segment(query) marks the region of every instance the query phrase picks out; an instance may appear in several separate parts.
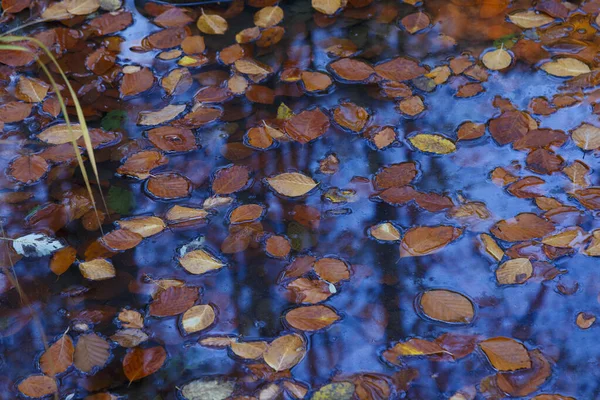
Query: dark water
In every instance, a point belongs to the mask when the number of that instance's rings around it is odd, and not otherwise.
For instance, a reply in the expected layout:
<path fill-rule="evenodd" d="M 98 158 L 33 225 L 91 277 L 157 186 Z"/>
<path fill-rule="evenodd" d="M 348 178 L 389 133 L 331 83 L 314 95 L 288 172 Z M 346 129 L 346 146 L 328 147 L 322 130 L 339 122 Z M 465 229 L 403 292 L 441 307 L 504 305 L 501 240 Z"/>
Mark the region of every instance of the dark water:
<path fill-rule="evenodd" d="M 258 203 L 267 206 L 263 230 L 293 236 L 300 245 L 291 254 L 336 255 L 352 266 L 352 275 L 326 303 L 338 310 L 342 320 L 321 332 L 304 334 L 310 348 L 306 356 L 292 371 L 293 378 L 315 389 L 338 377 L 367 372 L 391 376 L 406 367 L 418 370 L 419 375 L 406 391 L 398 391 L 393 398 L 443 399 L 496 373 L 480 350 L 456 362 L 439 362 L 417 357 L 403 359 L 403 367 L 389 365 L 380 354 L 394 343 L 414 337 L 433 339 L 446 332 L 519 339 L 529 350 L 540 349 L 552 363 L 552 375 L 526 399 L 540 393 L 559 393 L 579 399 L 592 399 L 600 397 L 598 361 L 597 324 L 584 331 L 574 323 L 579 312 L 598 313 L 599 307 L 598 259 L 578 253 L 550 261 L 565 273 L 547 281 L 532 279 L 522 285 L 498 286 L 494 273 L 498 265 L 479 250 L 477 236 L 488 231 L 495 222 L 526 212 L 541 213 L 531 199 L 519 199 L 491 181 L 491 170 L 519 163 L 524 166 L 527 154 L 496 143 L 487 132 L 480 140 L 460 142 L 456 153 L 440 156 L 412 150 L 404 138 L 415 132 L 440 133 L 455 139 L 458 126 L 465 121 L 484 123 L 499 113 L 491 104 L 497 94 L 508 99 L 519 109 L 526 110 L 532 97 L 553 97 L 562 81 L 520 62 L 507 71 L 491 72 L 483 93 L 472 98 L 458 99 L 451 84 L 442 85 L 423 95 L 428 109 L 416 118 L 405 118 L 395 110 L 395 103 L 370 97 L 366 86 L 335 82 L 335 89 L 324 96 L 278 97 L 273 106 L 254 105 L 241 99 L 234 102 L 258 115 L 273 116 L 281 100 L 296 112 L 314 104 L 329 109 L 345 98 L 371 110 L 371 124 L 395 126 L 399 143 L 377 152 L 365 139 L 332 126 L 326 135 L 306 145 L 290 142 L 233 162 L 253 170 L 252 186 L 235 196 L 235 204 Z M 225 256 L 229 267 L 201 276 L 189 275 L 176 261 L 178 248 L 201 236 L 216 254 L 228 232 L 227 213 L 232 207 L 219 210 L 206 224 L 169 229 L 112 258 L 118 273 L 115 279 L 102 282 L 85 281 L 75 266 L 58 278 L 48 269 L 48 258 L 22 259 L 14 268 L 41 326 L 29 318 L 30 308 L 22 304 L 15 290 L 6 291 L 0 300 L 2 399 L 18 398 L 15 382 L 38 371 L 36 361 L 44 347 L 42 330 L 49 340 L 59 336 L 86 311 L 99 310 L 103 318 L 92 330 L 106 337 L 116 332 L 114 317 L 123 306 L 147 313 L 153 279 L 176 278 L 201 288 L 202 304 L 212 303 L 218 311 L 217 323 L 205 333 L 183 336 L 178 327 L 178 317 L 144 319 L 151 343 L 164 345 L 169 355 L 164 367 L 152 376 L 129 385 L 120 365 L 126 350 L 115 345 L 108 365 L 95 375 L 85 376 L 72 368 L 60 378 L 60 398 L 82 399 L 91 392 L 106 391 L 131 399 L 176 399 L 177 388 L 193 379 L 213 376 L 230 377 L 240 384 L 240 394 L 252 395 L 265 381 L 251 382 L 247 364 L 226 351 L 199 346 L 198 339 L 207 335 L 236 335 L 245 340 L 272 339 L 289 331 L 281 315 L 293 307 L 279 278 L 288 261 L 269 258 L 260 247 Z M 314 54 L 310 69 L 324 72 L 331 58 L 316 44 L 331 36 L 351 38 L 361 49 L 381 45 L 384 49 L 372 62 L 400 55 L 412 56 L 433 67 L 464 51 L 478 52 L 494 45 L 485 31 L 478 37 L 457 25 L 470 21 L 483 30 L 486 24 L 475 20 L 453 20 L 442 2 L 426 2 L 425 8 L 437 23 L 424 34 L 408 36 L 397 25 L 343 18 L 327 29 L 315 26 L 309 1 L 284 1 L 286 38 L 282 48 L 291 43 L 313 46 Z M 375 193 L 369 181 L 381 166 L 415 160 L 421 172 L 414 184 L 418 189 L 485 203 L 491 217 L 473 223 L 449 218 L 445 212 L 431 213 L 412 204 L 396 207 L 369 198 Z M 253 116 L 231 122 L 220 122 L 195 130 L 200 151 L 171 156 L 163 171 L 177 171 L 193 179 L 196 187 L 189 198 L 175 203 L 199 208 L 210 195 L 211 172 L 232 163 L 220 154 L 225 143 L 241 141 L 243 133 L 260 119 Z M 399 259 L 398 243 L 380 243 L 368 237 L 368 227 L 389 220 L 403 231 L 415 226 L 449 224 L 466 228 L 461 238 L 436 254 Z M 414 300 L 422 290 L 443 288 L 463 293 L 475 303 L 476 316 L 472 324 L 459 326 L 429 321 L 415 313 Z M 60 193 L 82 184 L 79 173 L 73 178 L 21 188 L 35 196 L 23 204 L 1 204 L 0 215 L 7 236 L 18 237 L 29 230 L 23 220 L 36 206 L 60 200 Z M 163 215 L 174 203 L 157 201 L 144 194 L 144 182 L 115 176 L 117 145 L 97 152 L 105 194 L 110 185 L 133 193 L 130 215 Z M 124 7 L 134 13 L 134 24 L 119 34 L 124 38 L 118 62 L 150 67 L 158 77 L 175 65 L 156 58 L 157 51 L 142 53 L 129 50 L 150 32 L 159 30 L 129 2 Z M 138 112 L 188 100 L 200 85 L 196 81 L 193 88 L 175 99 L 165 98 L 160 86 L 138 98 L 114 103 L 130 117 L 122 132 L 126 140 L 143 141 L 144 128 L 134 125 Z M 281 198 L 268 189 L 261 179 L 286 170 L 302 171 L 321 183 L 317 191 L 297 201 Z M 598 122 L 586 100 L 546 117 L 535 115 L 540 127 L 569 131 L 584 122 Z M 54 234 L 78 249 L 80 256 L 101 233 L 85 231 L 76 220 Z M 321 211 L 320 227 L 312 232 L 293 221 L 293 207 L 298 204 L 310 205 Z M 563 174 L 545 175 L 545 195 L 573 205 L 567 194 L 571 183 Z M 245 12 L 231 21 L 226 38 L 206 37 L 207 47 L 214 50 L 232 42 L 232 34 L 252 24 L 251 13 Z M 583 160 L 593 171 L 599 169 L 598 152 L 585 154 L 570 141 L 559 150 L 565 161 Z M 27 131 L 5 137 L 0 145 L 3 169 L 23 146 Z M 581 215 L 562 222 L 563 227 L 578 225 L 588 232 L 600 227 L 598 216 L 580 206 Z M 330 187 L 356 191 L 356 201 L 334 204 L 323 197 Z M 319 160 L 334 152 L 340 160 L 340 171 L 330 177 L 319 172 Z M 441 33 L 454 34 L 458 45 L 448 47 L 440 40 Z M 280 51 L 257 57 L 264 60 L 282 56 Z M 600 185 L 598 174 L 591 173 L 591 186 Z M 10 180 L 3 178 L 6 191 L 15 189 Z M 400 4 L 401 15 L 408 13 L 412 6 Z M 41 148 L 38 143 L 24 144 L 33 151 Z M 224 67 L 208 67 L 192 71 L 199 72 Z M 521 170 L 523 176 L 536 174 Z"/>

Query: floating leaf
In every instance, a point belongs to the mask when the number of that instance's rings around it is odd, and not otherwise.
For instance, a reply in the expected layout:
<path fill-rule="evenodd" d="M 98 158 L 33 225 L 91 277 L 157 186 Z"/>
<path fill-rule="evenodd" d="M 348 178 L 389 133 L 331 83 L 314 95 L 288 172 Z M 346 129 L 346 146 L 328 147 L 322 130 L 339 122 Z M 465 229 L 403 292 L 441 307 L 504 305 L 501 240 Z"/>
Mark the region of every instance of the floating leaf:
<path fill-rule="evenodd" d="M 253 360 L 262 357 L 264 353 L 268 346 L 267 342 L 263 341 L 254 341 L 250 342 L 237 342 L 231 343 L 230 347 L 233 353 L 237 356 L 244 359 L 249 360 Z"/>
<path fill-rule="evenodd" d="M 578 127 L 571 132 L 571 136 L 573 140 L 577 146 L 584 150 L 594 150 L 600 148 L 600 128 L 588 123 L 583 123 Z"/>
<path fill-rule="evenodd" d="M 313 267 L 314 270 L 320 278 L 330 283 L 337 283 L 344 280 L 348 280 L 350 277 L 350 270 L 347 264 L 343 261 L 339 259 L 330 257 L 319 258 L 314 264 Z"/>
<path fill-rule="evenodd" d="M 510 66 L 512 62 L 512 58 L 511 54 L 507 51 L 503 49 L 497 49 L 492 51 L 487 52 L 483 55 L 481 59 L 483 63 L 488 69 L 493 70 L 501 70 L 506 68 Z"/>
<path fill-rule="evenodd" d="M 163 231 L 166 227 L 166 226 L 163 220 L 157 217 L 149 216 L 151 217 L 136 217 L 124 220 L 117 221 L 118 225 L 125 230 L 133 232 L 145 238 L 155 235 Z"/>
<path fill-rule="evenodd" d="M 332 15 L 336 13 L 342 6 L 341 0 L 311 0 L 312 7 L 316 10 L 324 14 L 328 15 Z"/>
<path fill-rule="evenodd" d="M 144 342 L 148 340 L 149 336 L 140 329 L 134 329 L 130 328 L 118 331 L 110 337 L 113 341 L 117 342 L 120 346 L 127 348 L 131 348 L 135 347 Z"/>
<path fill-rule="evenodd" d="M 383 241 L 395 241 L 400 240 L 401 236 L 400 232 L 398 230 L 395 226 L 388 222 L 372 226 L 369 230 L 369 234 L 376 239 Z"/>
<path fill-rule="evenodd" d="M 59 241 L 60 240 L 38 233 L 34 233 L 16 238 L 12 242 L 12 246 L 16 253 L 25 257 L 43 257 L 51 254 L 65 246 Z"/>
<path fill-rule="evenodd" d="M 159 345 L 155 347 L 147 348 L 143 349 L 138 347 L 128 352 L 123 359 L 123 371 L 130 382 L 136 381 L 153 374 L 163 366 L 167 356 L 165 349 Z"/>
<path fill-rule="evenodd" d="M 543 237 L 554 231 L 554 224 L 532 213 L 522 213 L 511 219 L 499 221 L 491 230 L 491 233 L 499 239 L 511 242 L 524 241 Z"/>
<path fill-rule="evenodd" d="M 49 376 L 54 376 L 66 371 L 73 363 L 74 351 L 73 341 L 68 335 L 64 334 L 45 351 L 40 358 L 40 368 L 43 373 Z"/>
<path fill-rule="evenodd" d="M 508 15 L 509 20 L 513 23 L 520 27 L 525 29 L 541 27 L 554 21 L 555 19 L 543 13 L 539 13 L 532 10 L 517 12 Z"/>
<path fill-rule="evenodd" d="M 295 366 L 303 359 L 307 351 L 305 340 L 300 335 L 294 334 L 290 334 L 279 337 L 269 344 L 263 356 L 264 359 L 267 364 L 277 372 L 287 370 Z"/>
<path fill-rule="evenodd" d="M 533 275 L 533 267 L 528 258 L 517 258 L 508 261 L 500 265 L 496 271 L 496 276 L 498 283 L 502 285 L 509 284 L 521 284 L 528 280 Z"/>
<path fill-rule="evenodd" d="M 491 365 L 498 371 L 513 371 L 531 367 L 531 360 L 526 348 L 520 343 L 511 338 L 501 337 L 497 337 L 488 339 L 479 343 L 479 345 L 487 357 Z"/>
<path fill-rule="evenodd" d="M 183 329 L 187 334 L 194 333 L 204 330 L 214 323 L 216 316 L 214 308 L 209 304 L 207 305 L 197 305 L 192 307 L 183 314 L 181 323 Z"/>
<path fill-rule="evenodd" d="M 266 179 L 267 183 L 279 194 L 289 197 L 299 197 L 308 193 L 318 185 L 313 179 L 303 174 L 295 172 L 283 173 Z"/>
<path fill-rule="evenodd" d="M 462 229 L 457 228 L 450 226 L 440 226 L 430 227 L 423 226 L 411 228 L 407 231 L 402 240 L 400 247 L 400 257 L 422 256 L 434 253 L 441 250 L 450 243 L 458 238 L 462 233 Z"/>
<path fill-rule="evenodd" d="M 319 305 L 315 305 L 313 306 L 306 306 L 293 309 L 286 313 L 285 318 L 289 325 L 296 329 L 306 331 L 314 331 L 323 329 L 338 321 L 340 317 L 334 309 L 327 306 Z"/>
<path fill-rule="evenodd" d="M 323 135 L 329 128 L 330 125 L 329 118 L 318 108 L 310 110 L 305 110 L 298 114 L 294 115 L 287 119 L 284 125 L 285 132 L 293 139 L 300 143 L 305 144 Z"/>
<path fill-rule="evenodd" d="M 228 25 L 226 20 L 222 17 L 218 15 L 210 14 L 205 14 L 203 10 L 201 15 L 197 22 L 197 26 L 200 31 L 206 34 L 221 35 L 225 33 L 228 29 Z"/>
<path fill-rule="evenodd" d="M 110 345 L 106 340 L 94 333 L 90 333 L 79 336 L 75 347 L 74 358 L 74 364 L 76 368 L 83 372 L 88 373 L 96 369 L 103 367 L 107 362 L 110 356 Z"/>
<path fill-rule="evenodd" d="M 420 296 L 419 303 L 422 312 L 428 317 L 435 320 L 451 323 L 471 323 L 475 314 L 473 303 L 466 297 L 459 293 L 451 291 L 438 289 L 439 290 L 430 290 L 425 292 Z"/>
<path fill-rule="evenodd" d="M 249 171 L 246 167 L 233 165 L 218 170 L 214 177 L 212 184 L 212 189 L 215 194 L 223 195 L 230 194 L 240 191 L 247 185 L 250 178 Z"/>
<path fill-rule="evenodd" d="M 189 287 L 182 286 L 178 287 L 169 287 L 168 289 L 161 291 L 150 305 L 149 311 L 151 316 L 161 317 L 174 316 L 182 313 L 191 308 L 198 299 L 199 297 L 198 289 L 194 287 Z"/>
<path fill-rule="evenodd" d="M 570 77 L 577 76 L 591 72 L 589 66 L 583 62 L 573 58 L 557 58 L 556 60 L 543 64 L 539 67 L 549 74 L 554 76 L 563 77 Z"/>
<path fill-rule="evenodd" d="M 48 376 L 42 375 L 31 375 L 19 383 L 18 388 L 19 392 L 26 396 L 33 398 L 40 398 L 48 396 L 52 394 L 58 393 L 58 387 L 55 379 Z"/>
<path fill-rule="evenodd" d="M 456 151 L 456 145 L 452 141 L 448 139 L 443 136 L 436 134 L 417 134 L 409 139 L 410 143 L 419 150 L 436 154 L 448 154 Z"/>
<path fill-rule="evenodd" d="M 180 393 L 185 400 L 207 400 L 211 399 L 218 400 L 216 399 L 223 400 L 229 398 L 234 391 L 235 385 L 233 381 L 211 380 L 200 379 L 191 382 L 183 386 Z"/>
<path fill-rule="evenodd" d="M 81 273 L 84 278 L 95 281 L 99 281 L 114 278 L 116 275 L 116 271 L 113 265 L 109 260 L 103 259 L 95 259 L 90 261 L 82 262 L 78 265 Z"/>
<path fill-rule="evenodd" d="M 12 161 L 9 166 L 7 173 L 10 176 L 15 180 L 21 183 L 30 184 L 38 181 L 45 175 L 49 168 L 47 161 L 42 157 L 38 155 L 23 155 L 25 156 L 20 156 Z"/>
<path fill-rule="evenodd" d="M 171 104 L 157 111 L 143 111 L 138 114 L 137 124 L 143 126 L 149 126 L 158 125 L 172 120 L 182 113 L 186 108 L 185 104 L 178 105 L 174 104 Z"/>
<path fill-rule="evenodd" d="M 274 26 L 278 24 L 283 20 L 284 14 L 283 10 L 278 6 L 268 6 L 259 10 L 254 16 L 254 24 L 261 28 L 268 28 Z"/>
<path fill-rule="evenodd" d="M 184 268 L 189 272 L 193 274 L 203 274 L 210 271 L 219 269 L 226 265 L 226 264 L 221 261 L 211 254 L 203 249 L 190 251 L 178 260 Z"/>

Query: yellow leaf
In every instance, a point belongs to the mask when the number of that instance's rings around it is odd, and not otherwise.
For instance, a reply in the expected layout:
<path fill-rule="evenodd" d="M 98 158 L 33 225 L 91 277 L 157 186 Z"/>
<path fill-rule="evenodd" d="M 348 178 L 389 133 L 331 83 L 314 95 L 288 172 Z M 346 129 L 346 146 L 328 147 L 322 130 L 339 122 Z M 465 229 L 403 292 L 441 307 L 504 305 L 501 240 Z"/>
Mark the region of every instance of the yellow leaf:
<path fill-rule="evenodd" d="M 212 306 L 208 304 L 204 305 L 197 305 L 192 307 L 185 312 L 182 317 L 182 328 L 187 334 L 198 332 L 207 329 L 214 322 L 216 317 L 215 312 Z"/>
<path fill-rule="evenodd" d="M 519 12 L 508 15 L 508 17 L 511 22 L 522 28 L 526 29 L 539 27 L 547 24 L 554 21 L 554 18 L 542 13 L 538 13 L 532 10 L 527 11 Z"/>
<path fill-rule="evenodd" d="M 193 274 L 203 274 L 210 271 L 222 268 L 225 264 L 206 251 L 201 249 L 188 252 L 179 260 L 180 264 L 189 272 Z"/>
<path fill-rule="evenodd" d="M 413 146 L 422 151 L 427 152 L 438 154 L 448 154 L 456 151 L 456 145 L 452 141 L 448 139 L 443 136 L 436 134 L 418 134 L 408 139 Z"/>
<path fill-rule="evenodd" d="M 503 49 L 498 49 L 496 50 L 488 52 L 483 55 L 482 60 L 483 64 L 490 70 L 501 70 L 509 67 L 512 62 L 512 58 L 511 54 L 507 51 Z"/>
<path fill-rule="evenodd" d="M 371 227 L 369 231 L 372 236 L 377 239 L 383 241 L 396 241 L 400 239 L 400 233 L 396 227 L 387 221 L 386 223 L 382 223 Z"/>
<path fill-rule="evenodd" d="M 276 25 L 280 23 L 284 17 L 284 13 L 282 9 L 278 6 L 267 6 L 258 11 L 254 16 L 254 24 L 261 28 L 268 28 Z"/>
<path fill-rule="evenodd" d="M 324 14 L 330 15 L 334 14 L 341 8 L 342 4 L 341 0 L 312 0 L 312 7 L 316 10 Z"/>
<path fill-rule="evenodd" d="M 533 272 L 533 268 L 531 263 L 528 258 L 515 258 L 517 259 L 512 259 L 500 265 L 496 271 L 496 276 L 498 283 L 503 285 L 514 284 L 522 284 L 530 278 Z"/>
<path fill-rule="evenodd" d="M 553 61 L 548 62 L 542 65 L 540 68 L 549 74 L 554 76 L 563 77 L 572 77 L 577 76 L 591 72 L 591 71 L 588 65 L 576 59 L 567 57 L 565 58 L 559 58 Z"/>
<path fill-rule="evenodd" d="M 600 128 L 593 125 L 586 123 L 584 123 L 570 133 L 573 140 L 577 146 L 584 150 L 594 150 L 600 148 Z"/>
<path fill-rule="evenodd" d="M 279 194 L 290 197 L 298 197 L 307 193 L 316 187 L 317 183 L 311 178 L 303 174 L 295 172 L 290 173 L 283 173 L 266 179 L 267 183 Z"/>
<path fill-rule="evenodd" d="M 87 15 L 97 11 L 100 6 L 100 0 L 65 0 L 67 10 L 70 14 L 75 15 Z"/>
<path fill-rule="evenodd" d="M 116 272 L 114 267 L 110 261 L 105 259 L 95 259 L 90 261 L 80 263 L 79 266 L 80 271 L 84 278 L 95 281 L 104 280 L 112 278 L 116 276 Z"/>
<path fill-rule="evenodd" d="M 206 34 L 210 34 L 221 35 L 225 33 L 228 28 L 228 24 L 226 20 L 222 17 L 218 15 L 206 14 L 203 11 L 200 17 L 197 22 L 197 26 L 200 31 Z"/>
<path fill-rule="evenodd" d="M 71 131 L 74 137 L 71 137 L 67 124 L 58 124 L 47 128 L 36 137 L 46 143 L 53 144 L 63 144 L 78 140 L 83 134 L 83 130 L 81 129 L 80 125 L 76 124 L 71 124 Z"/>

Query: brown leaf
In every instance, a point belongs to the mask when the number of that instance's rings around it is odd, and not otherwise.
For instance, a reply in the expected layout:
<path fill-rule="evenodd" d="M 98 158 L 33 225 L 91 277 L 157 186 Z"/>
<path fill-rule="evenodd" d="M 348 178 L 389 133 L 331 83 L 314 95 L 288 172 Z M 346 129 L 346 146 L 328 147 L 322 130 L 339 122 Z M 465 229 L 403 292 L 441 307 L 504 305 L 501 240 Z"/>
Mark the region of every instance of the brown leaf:
<path fill-rule="evenodd" d="M 561 170 L 564 164 L 564 159 L 560 156 L 551 151 L 544 149 L 537 149 L 528 154 L 526 160 L 527 168 L 539 174 L 544 174 L 548 175 Z"/>
<path fill-rule="evenodd" d="M 100 258 L 97 258 L 92 260 L 79 263 L 79 268 L 81 273 L 84 278 L 95 281 L 110 279 L 116 277 L 116 271 L 112 263 L 108 260 Z"/>
<path fill-rule="evenodd" d="M 54 376 L 66 371 L 73 363 L 74 351 L 73 341 L 68 335 L 64 334 L 45 351 L 40 358 L 39 362 L 41 371 L 48 376 Z"/>
<path fill-rule="evenodd" d="M 286 322 L 291 326 L 296 329 L 304 331 L 315 331 L 323 329 L 338 321 L 340 317 L 334 309 L 323 305 L 314 305 L 312 306 L 306 306 L 293 309 L 287 312 L 285 315 Z"/>
<path fill-rule="evenodd" d="M 232 165 L 218 170 L 214 177 L 212 184 L 212 189 L 215 194 L 223 195 L 235 193 L 245 188 L 248 183 L 250 178 L 249 171 L 246 167 L 242 166 Z"/>
<path fill-rule="evenodd" d="M 250 222 L 258 219 L 262 216 L 266 209 L 262 206 L 257 204 L 245 204 L 247 205 L 242 205 L 234 209 L 229 216 L 229 220 L 231 224 L 236 224 Z"/>
<path fill-rule="evenodd" d="M 266 239 L 265 244 L 265 250 L 267 254 L 273 257 L 278 258 L 286 258 L 291 250 L 291 245 L 289 239 L 284 236 L 278 235 L 271 235 Z"/>
<path fill-rule="evenodd" d="M 479 345 L 487 357 L 491 365 L 498 371 L 515 371 L 521 369 L 527 369 L 532 367 L 531 359 L 525 346 L 513 339 L 505 337 L 497 337 L 485 340 L 479 343 Z"/>
<path fill-rule="evenodd" d="M 413 79 L 425 74 L 427 70 L 419 65 L 418 61 L 405 57 L 398 57 L 391 60 L 376 65 L 374 69 L 377 75 L 384 79 L 395 81 L 405 81 Z"/>
<path fill-rule="evenodd" d="M 50 86 L 46 83 L 38 79 L 34 78 L 30 78 L 25 76 L 21 76 L 18 81 L 15 88 L 15 96 L 21 100 L 31 103 L 39 103 L 45 98 Z"/>
<path fill-rule="evenodd" d="M 540 351 L 537 349 L 530 352 L 531 368 L 514 372 L 499 373 L 497 376 L 497 383 L 499 388 L 504 392 L 513 397 L 521 397 L 526 396 L 536 391 L 552 374 L 552 369 L 549 362 Z"/>
<path fill-rule="evenodd" d="M 501 145 L 503 145 L 517 141 L 526 135 L 530 129 L 529 120 L 524 112 L 515 110 L 502 113 L 499 117 L 494 118 L 490 120 L 488 125 L 490 133 L 495 140 Z"/>
<path fill-rule="evenodd" d="M 299 363 L 303 359 L 306 354 L 307 350 L 306 344 L 302 336 L 295 334 L 290 334 L 279 337 L 270 343 L 263 355 L 265 362 L 276 371 L 282 371 L 290 369 Z"/>
<path fill-rule="evenodd" d="M 180 287 L 171 287 L 159 293 L 150 305 L 149 312 L 151 316 L 161 317 L 174 316 L 182 313 L 191 308 L 198 299 L 199 297 L 198 289 L 194 287 L 188 287 L 182 286 Z"/>
<path fill-rule="evenodd" d="M 40 398 L 48 396 L 52 394 L 58 393 L 58 389 L 57 384 L 55 379 L 44 375 L 32 375 L 27 378 L 23 380 L 19 383 L 18 388 L 19 392 L 26 396 L 33 398 Z"/>
<path fill-rule="evenodd" d="M 147 181 L 146 186 L 147 191 L 154 197 L 164 200 L 170 200 L 182 198 L 189 196 L 192 190 L 192 183 L 185 177 L 176 173 L 163 173 L 151 176 Z"/>
<path fill-rule="evenodd" d="M 422 312 L 428 317 L 435 320 L 451 323 L 471 323 L 475 314 L 473 303 L 466 297 L 459 293 L 446 290 L 438 289 L 424 292 L 420 297 L 419 304 Z"/>
<path fill-rule="evenodd" d="M 528 258 L 517 258 L 515 259 L 511 259 L 500 265 L 496 271 L 496 278 L 499 284 L 503 285 L 512 284 L 521 284 L 528 280 L 533 275 L 533 267 Z"/>
<path fill-rule="evenodd" d="M 376 71 L 370 65 L 365 62 L 350 58 L 343 58 L 329 64 L 329 67 L 339 80 L 353 82 L 360 82 L 365 81 L 370 78 Z"/>
<path fill-rule="evenodd" d="M 50 261 L 50 270 L 57 275 L 61 275 L 66 272 L 71 265 L 75 262 L 76 258 L 76 249 L 70 246 L 67 246 L 61 249 L 60 249 L 53 254 Z"/>
<path fill-rule="evenodd" d="M 513 148 L 519 150 L 530 149 L 545 148 L 551 146 L 561 147 L 566 142 L 568 138 L 566 134 L 560 130 L 542 129 L 536 129 L 530 131 L 524 136 L 513 143 Z"/>
<path fill-rule="evenodd" d="M 191 130 L 183 128 L 177 128 L 169 126 L 165 126 L 159 127 L 147 131 L 147 136 L 151 143 L 158 148 L 164 151 L 171 152 L 182 152 L 191 151 L 197 149 L 196 138 Z"/>
<path fill-rule="evenodd" d="M 123 329 L 118 331 L 110 337 L 113 341 L 117 342 L 120 346 L 127 348 L 131 348 L 135 347 L 144 342 L 148 340 L 149 336 L 140 329 L 129 328 L 127 329 Z"/>
<path fill-rule="evenodd" d="M 332 294 L 329 287 L 329 284 L 321 280 L 313 280 L 305 278 L 297 278 L 288 284 L 287 288 L 291 293 L 292 302 L 314 304 L 324 301 L 329 298 Z"/>
<path fill-rule="evenodd" d="M 163 220 L 157 217 L 150 216 L 148 217 L 135 217 L 127 219 L 117 221 L 118 225 L 122 228 L 140 235 L 144 238 L 152 236 L 157 234 L 163 231 L 166 227 L 166 226 Z"/>
<path fill-rule="evenodd" d="M 117 12 L 106 13 L 93 19 L 89 22 L 89 26 L 94 33 L 99 36 L 109 35 L 121 31 L 133 23 L 132 13 L 125 11 L 119 11 Z"/>
<path fill-rule="evenodd" d="M 267 342 L 263 341 L 253 341 L 251 342 L 237 342 L 231 343 L 230 347 L 233 353 L 237 356 L 247 360 L 253 360 L 263 356 L 264 353 L 268 346 Z"/>
<path fill-rule="evenodd" d="M 115 251 L 122 251 L 130 249 L 138 245 L 142 241 L 143 237 L 138 233 L 125 229 L 116 229 L 105 235 L 101 238 L 101 242 L 110 250 Z"/>
<path fill-rule="evenodd" d="M 330 125 L 329 118 L 318 108 L 310 110 L 305 110 L 293 116 L 285 122 L 284 127 L 286 133 L 293 139 L 300 143 L 305 144 L 320 137 L 328 130 Z"/>
<path fill-rule="evenodd" d="M 319 72 L 303 71 L 301 75 L 301 79 L 305 90 L 309 92 L 315 92 L 324 91 L 328 89 L 333 83 L 332 79 L 327 74 Z"/>
<path fill-rule="evenodd" d="M 20 183 L 29 184 L 33 183 L 41 179 L 45 175 L 49 168 L 49 166 L 45 159 L 37 155 L 23 155 L 15 159 L 11 162 L 7 171 L 8 175 Z"/>
<path fill-rule="evenodd" d="M 580 190 L 576 190 L 573 195 L 583 206 L 591 210 L 600 210 L 600 187 L 592 187 Z"/>
<path fill-rule="evenodd" d="M 160 346 L 153 347 L 144 349 L 137 347 L 127 353 L 123 360 L 123 371 L 130 382 L 139 380 L 152 374 L 159 370 L 165 362 L 167 355 L 165 349 Z"/>
<path fill-rule="evenodd" d="M 117 170 L 118 174 L 131 176 L 140 179 L 146 179 L 149 177 L 152 170 L 168 163 L 168 160 L 161 152 L 153 150 L 143 150 L 128 156 L 121 166 Z"/>
<path fill-rule="evenodd" d="M 431 21 L 428 15 L 422 12 L 419 12 L 407 15 L 400 20 L 400 23 L 405 30 L 411 34 L 414 34 L 425 29 L 430 25 Z"/>
<path fill-rule="evenodd" d="M 522 213 L 510 219 L 500 221 L 493 226 L 490 232 L 499 239 L 512 242 L 524 241 L 543 237 L 554 231 L 554 224 L 532 213 Z"/>
<path fill-rule="evenodd" d="M 287 173 L 282 173 L 266 179 L 266 181 L 278 194 L 289 197 L 299 197 L 308 193 L 318 185 L 313 179 L 303 174 L 296 172 L 291 172 Z"/>
<path fill-rule="evenodd" d="M 190 273 L 199 275 L 210 271 L 217 270 L 227 265 L 205 250 L 201 249 L 198 250 L 194 250 L 187 253 L 179 259 L 180 264 Z"/>
<path fill-rule="evenodd" d="M 348 265 L 342 260 L 336 258 L 328 257 L 318 259 L 314 264 L 313 267 L 318 276 L 322 279 L 330 283 L 337 283 L 344 280 L 348 280 L 350 277 L 350 269 Z"/>
<path fill-rule="evenodd" d="M 458 129 L 457 134 L 458 140 L 473 140 L 483 136 L 485 133 L 485 126 L 486 125 L 472 122 L 469 121 L 461 124 Z"/>
<path fill-rule="evenodd" d="M 122 97 L 137 95 L 150 89 L 154 84 L 155 78 L 151 70 L 145 67 L 131 66 L 127 66 L 123 68 L 123 75 L 119 89 L 119 91 Z"/>
<path fill-rule="evenodd" d="M 357 105 L 351 102 L 341 102 L 338 106 L 333 108 L 333 115 L 335 122 L 343 128 L 344 128 L 357 133 L 361 132 L 365 126 L 370 116 L 368 111 L 364 108 Z"/>
<path fill-rule="evenodd" d="M 96 369 L 102 368 L 108 360 L 110 356 L 110 345 L 106 340 L 94 333 L 90 333 L 79 336 L 75 347 L 74 358 L 74 364 L 76 368 L 83 372 L 88 373 Z"/>
<path fill-rule="evenodd" d="M 403 237 L 400 247 L 400 257 L 422 256 L 434 253 L 441 250 L 450 243 L 460 237 L 462 233 L 462 229 L 457 228 L 450 226 L 437 226 L 433 227 L 421 226 L 409 229 Z"/>

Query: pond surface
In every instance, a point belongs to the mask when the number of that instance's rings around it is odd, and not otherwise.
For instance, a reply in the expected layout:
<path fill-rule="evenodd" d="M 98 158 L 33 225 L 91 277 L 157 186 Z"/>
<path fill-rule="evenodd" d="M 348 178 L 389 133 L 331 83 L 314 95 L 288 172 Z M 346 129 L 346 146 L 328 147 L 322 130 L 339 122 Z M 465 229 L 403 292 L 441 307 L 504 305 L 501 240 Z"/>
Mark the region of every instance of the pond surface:
<path fill-rule="evenodd" d="M 74 88 L 89 127 L 100 184 L 95 178 L 89 150 L 82 138 L 78 141 L 97 208 L 95 212 L 53 86 L 35 61 L 14 50 L 0 50 L 0 168 L 1 275 L 0 318 L 0 398 L 43 397 L 66 399 L 503 399 L 592 399 L 600 397 L 598 329 L 600 232 L 600 151 L 599 90 L 600 1 L 440 0 L 411 1 L 347 0 L 247 1 L 181 8 L 153 3 L 77 1 L 54 2 L 4 2 L 3 30 L 45 17 L 52 21 L 33 24 L 16 33 L 35 37 L 49 47 Z M 39 55 L 59 84 L 73 124 L 77 122 L 75 103 L 56 67 L 37 45 L 20 42 Z M 71 131 L 80 138 L 80 124 Z"/>

